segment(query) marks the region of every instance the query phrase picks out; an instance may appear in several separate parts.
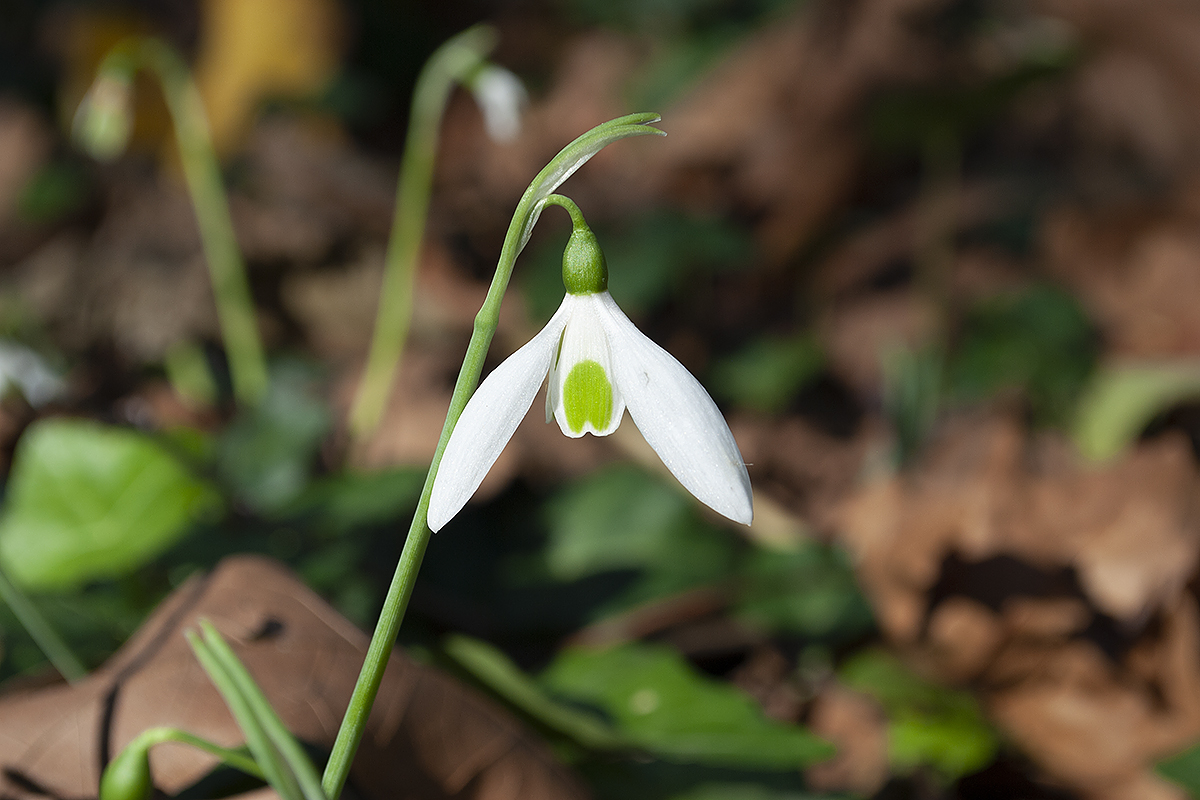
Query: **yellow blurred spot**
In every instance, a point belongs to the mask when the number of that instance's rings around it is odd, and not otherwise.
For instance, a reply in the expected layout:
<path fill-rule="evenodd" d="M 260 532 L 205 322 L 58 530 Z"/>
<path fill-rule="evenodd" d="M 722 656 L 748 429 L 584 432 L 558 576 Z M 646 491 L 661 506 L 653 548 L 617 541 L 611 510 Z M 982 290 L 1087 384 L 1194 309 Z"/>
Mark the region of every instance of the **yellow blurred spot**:
<path fill-rule="evenodd" d="M 262 101 L 271 98 L 305 98 L 324 90 L 338 66 L 343 28 L 338 6 L 331 0 L 206 0 L 203 5 L 203 29 L 194 74 L 206 107 L 214 144 L 219 156 L 237 147 L 252 125 L 254 114 Z"/>

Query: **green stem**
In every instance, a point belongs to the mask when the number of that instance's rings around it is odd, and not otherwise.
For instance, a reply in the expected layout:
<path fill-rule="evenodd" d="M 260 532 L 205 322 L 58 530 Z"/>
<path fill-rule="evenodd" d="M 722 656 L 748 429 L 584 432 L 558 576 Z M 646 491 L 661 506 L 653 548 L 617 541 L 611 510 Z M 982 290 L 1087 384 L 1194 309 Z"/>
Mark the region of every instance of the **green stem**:
<path fill-rule="evenodd" d="M 411 321 L 416 269 L 426 224 L 440 125 L 451 90 L 482 65 L 495 42 L 495 31 L 485 26 L 475 26 L 445 42 L 427 61 L 416 83 L 398 186 L 392 228 L 385 257 L 384 274 L 375 327 L 365 371 L 348 420 L 351 436 L 359 442 L 374 431 L 382 415 L 402 355 Z"/>
<path fill-rule="evenodd" d="M 215 756 L 223 763 L 254 777 L 265 780 L 263 772 L 254 759 L 240 751 L 223 747 L 180 729 L 164 727 L 146 729 L 127 745 L 126 749 L 137 747 L 147 749 L 156 745 L 169 742 L 176 742 L 189 745 Z"/>
<path fill-rule="evenodd" d="M 472 335 L 452 396 L 447 415 L 399 561 L 346 713 L 324 773 L 323 786 L 328 800 L 337 800 L 343 788 L 377 693 L 431 535 L 427 522 L 428 505 L 438 466 L 454 426 L 478 383 L 486 355 L 498 322 L 500 305 L 517 258 L 539 216 L 546 197 L 600 149 L 625 137 L 663 132 L 646 126 L 660 118 L 655 114 L 645 113 L 618 118 L 591 129 L 562 150 L 535 178 L 521 198 L 508 229 L 491 286 L 475 321 Z"/>
<path fill-rule="evenodd" d="M 86 677 L 87 670 L 28 597 L 15 586 L 4 572 L 0 569 L 0 598 L 7 604 L 19 621 L 60 674 L 70 683 L 74 683 Z"/>
<path fill-rule="evenodd" d="M 108 55 L 98 71 L 101 76 L 110 71 L 130 73 L 138 68 L 148 69 L 159 81 L 172 119 L 185 179 L 196 215 L 229 364 L 235 400 L 244 405 L 257 405 L 267 389 L 268 374 L 245 267 L 236 239 L 218 162 L 214 149 L 201 97 L 184 61 L 169 45 L 155 38 L 140 38 L 121 44 Z"/>
<path fill-rule="evenodd" d="M 543 207 L 553 205 L 558 206 L 566 210 L 571 217 L 572 223 L 574 229 L 586 229 L 588 227 L 581 211 L 576 203 L 566 196 L 554 194 L 551 194 L 543 199 Z"/>

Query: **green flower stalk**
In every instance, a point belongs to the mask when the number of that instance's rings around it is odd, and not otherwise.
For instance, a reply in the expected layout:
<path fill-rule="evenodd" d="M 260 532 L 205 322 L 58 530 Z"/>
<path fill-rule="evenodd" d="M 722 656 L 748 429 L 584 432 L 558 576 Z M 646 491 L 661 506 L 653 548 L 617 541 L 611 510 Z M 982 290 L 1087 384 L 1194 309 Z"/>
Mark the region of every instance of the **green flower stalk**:
<path fill-rule="evenodd" d="M 99 792 L 99 800 L 149 800 L 153 792 L 149 761 L 149 750 L 156 745 L 172 742 L 189 745 L 215 756 L 224 763 L 260 779 L 264 778 L 263 772 L 254 760 L 241 751 L 225 748 L 182 730 L 168 727 L 156 727 L 144 731 L 131 742 L 108 764 L 102 775 Z"/>
<path fill-rule="evenodd" d="M 523 91 L 513 75 L 484 61 L 495 44 L 495 32 L 487 26 L 475 26 L 447 41 L 428 59 L 416 83 L 397 192 L 393 223 L 385 257 L 384 276 L 373 337 L 363 377 L 347 420 L 352 438 L 357 442 L 370 435 L 379 424 L 405 345 L 412 315 L 415 277 L 428 211 L 440 124 L 451 92 L 457 84 L 467 84 L 474 91 L 492 135 L 501 138 L 514 136 L 519 122 L 516 112 Z"/>
<path fill-rule="evenodd" d="M 427 517 L 434 481 L 452 431 L 479 381 L 486 355 L 498 323 L 500 305 L 516 259 L 526 242 L 549 196 L 584 163 L 609 144 L 631 136 L 664 134 L 648 125 L 659 120 L 658 114 L 642 113 L 618 118 L 595 127 L 564 148 L 535 178 L 521 198 L 508 229 L 491 286 L 482 307 L 476 317 L 472 336 L 453 392 L 448 412 L 400 559 L 343 722 L 323 777 L 323 789 L 329 800 L 336 800 L 340 795 L 359 744 L 411 594 L 431 534 Z"/>
<path fill-rule="evenodd" d="M 183 59 L 168 45 L 155 37 L 126 40 L 110 51 L 98 69 L 97 77 L 75 116 L 74 136 L 91 155 L 104 161 L 115 157 L 125 150 L 132 124 L 131 105 L 132 78 L 138 69 L 146 69 L 158 79 L 171 115 L 186 183 L 194 206 L 231 373 L 234 395 L 239 404 L 254 406 L 261 400 L 267 388 L 268 374 L 243 259 L 237 244 L 218 162 L 213 147 L 201 97 Z"/>

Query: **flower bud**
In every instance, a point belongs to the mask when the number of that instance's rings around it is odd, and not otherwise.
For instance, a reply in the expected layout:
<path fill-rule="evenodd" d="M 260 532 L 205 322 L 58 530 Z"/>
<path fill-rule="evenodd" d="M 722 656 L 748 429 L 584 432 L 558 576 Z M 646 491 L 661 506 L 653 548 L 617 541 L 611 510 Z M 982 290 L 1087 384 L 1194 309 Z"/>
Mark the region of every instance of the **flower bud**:
<path fill-rule="evenodd" d="M 99 161 L 111 161 L 123 153 L 129 141 L 132 129 L 132 84 L 128 74 L 100 74 L 84 97 L 76 113 L 73 123 L 73 135 L 82 148 Z"/>
<path fill-rule="evenodd" d="M 606 291 L 608 283 L 608 271 L 605 257 L 594 234 L 586 225 L 576 224 L 564 250 L 562 272 L 563 282 L 567 292 L 577 295 L 588 295 Z"/>
<path fill-rule="evenodd" d="M 113 760 L 105 769 L 100 782 L 99 800 L 149 800 L 153 790 L 149 759 L 149 742 L 143 743 L 140 739 L 134 741 Z"/>

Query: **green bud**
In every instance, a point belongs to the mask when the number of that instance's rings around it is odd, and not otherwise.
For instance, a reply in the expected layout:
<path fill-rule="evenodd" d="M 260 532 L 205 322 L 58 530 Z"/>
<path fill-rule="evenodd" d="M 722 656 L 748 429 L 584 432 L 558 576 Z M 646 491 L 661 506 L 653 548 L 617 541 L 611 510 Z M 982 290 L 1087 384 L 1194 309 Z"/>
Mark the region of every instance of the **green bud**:
<path fill-rule="evenodd" d="M 105 769 L 100 782 L 99 800 L 148 800 L 151 796 L 153 788 L 149 759 L 149 742 L 143 742 L 140 737 L 117 756 Z"/>
<path fill-rule="evenodd" d="M 567 292 L 578 295 L 593 294 L 607 290 L 608 280 L 608 270 L 604 255 L 595 236 L 580 218 L 575 224 L 563 255 L 562 278 Z"/>
<path fill-rule="evenodd" d="M 97 160 L 110 161 L 124 152 L 130 138 L 133 120 L 132 107 L 132 88 L 130 76 L 120 73 L 102 74 L 96 80 L 83 99 L 73 121 L 73 135 L 82 148 Z"/>

